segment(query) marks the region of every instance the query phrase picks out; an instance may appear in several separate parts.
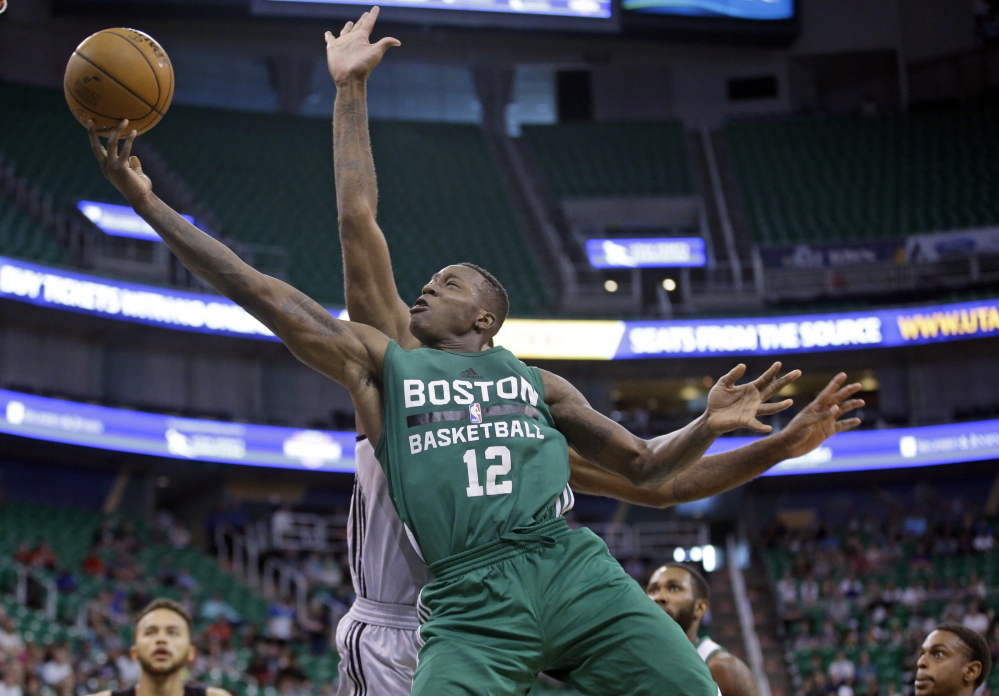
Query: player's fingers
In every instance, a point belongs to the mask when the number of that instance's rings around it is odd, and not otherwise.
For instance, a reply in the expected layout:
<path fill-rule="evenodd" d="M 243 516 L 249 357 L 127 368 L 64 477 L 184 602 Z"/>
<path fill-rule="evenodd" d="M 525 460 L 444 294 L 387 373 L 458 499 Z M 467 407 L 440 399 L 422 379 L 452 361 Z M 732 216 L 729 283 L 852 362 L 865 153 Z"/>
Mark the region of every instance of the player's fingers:
<path fill-rule="evenodd" d="M 833 378 L 819 394 L 816 400 L 821 401 L 827 398 L 839 389 L 847 377 L 846 373 L 841 372 Z"/>
<path fill-rule="evenodd" d="M 726 386 L 732 386 L 743 376 L 746 370 L 746 365 L 741 363 L 740 363 L 727 373 L 727 374 L 720 378 L 719 382 Z"/>
<path fill-rule="evenodd" d="M 118 142 L 122 132 L 128 122 L 128 119 L 124 119 L 110 132 L 108 139 L 107 150 L 109 163 L 116 163 L 118 159 Z"/>
<path fill-rule="evenodd" d="M 761 391 L 769 382 L 773 380 L 778 373 L 781 367 L 781 362 L 776 362 L 754 381 L 754 385 Z"/>
<path fill-rule="evenodd" d="M 362 14 L 356 22 L 354 27 L 358 32 L 365 33 L 369 33 L 373 28 L 373 21 L 371 18 L 371 12 L 369 11 Z"/>
<path fill-rule="evenodd" d="M 764 424 L 755 418 L 754 418 L 748 422 L 745 427 L 752 430 L 756 432 L 764 433 L 768 433 L 772 431 L 772 426 Z"/>
<path fill-rule="evenodd" d="M 385 37 L 377 42 L 375 46 L 383 51 L 383 52 L 388 50 L 388 48 L 393 47 L 401 46 L 401 42 L 395 38 L 389 37 Z"/>
<path fill-rule="evenodd" d="M 766 386 L 761 392 L 761 396 L 764 400 L 768 399 L 777 394 L 785 387 L 792 382 L 799 378 L 802 374 L 800 370 L 793 370 L 782 377 Z"/>
<path fill-rule="evenodd" d="M 92 120 L 88 120 L 87 124 L 88 136 L 92 149 L 96 157 L 102 162 L 106 159 L 106 151 L 104 147 L 101 143 Z"/>
<path fill-rule="evenodd" d="M 344 26 L 340 33 L 341 38 L 342 37 L 347 34 L 353 29 L 354 25 L 354 21 L 348 21 Z"/>
<path fill-rule="evenodd" d="M 839 403 L 863 389 L 861 383 L 853 383 L 842 388 L 833 395 L 829 400 L 831 403 Z"/>
<path fill-rule="evenodd" d="M 840 412 L 842 413 L 846 413 L 866 405 L 864 399 L 852 399 L 845 402 L 839 406 Z"/>
<path fill-rule="evenodd" d="M 861 418 L 853 418 L 841 420 L 836 422 L 835 427 L 836 433 L 840 433 L 855 428 L 861 424 Z"/>
<path fill-rule="evenodd" d="M 124 146 L 120 155 L 121 159 L 131 162 L 131 150 L 134 140 L 137 135 L 137 131 L 131 130 L 127 137 Z"/>
<path fill-rule="evenodd" d="M 779 402 L 761 404 L 757 409 L 757 416 L 762 416 L 773 415 L 789 408 L 793 403 L 793 399 L 786 399 Z"/>

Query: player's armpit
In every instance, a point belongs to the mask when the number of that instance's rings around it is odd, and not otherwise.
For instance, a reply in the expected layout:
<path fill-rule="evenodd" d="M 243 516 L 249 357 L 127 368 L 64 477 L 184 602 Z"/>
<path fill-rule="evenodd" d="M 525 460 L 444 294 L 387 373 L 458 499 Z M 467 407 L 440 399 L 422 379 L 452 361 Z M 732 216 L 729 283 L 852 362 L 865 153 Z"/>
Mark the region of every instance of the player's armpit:
<path fill-rule="evenodd" d="M 749 667 L 740 659 L 726 652 L 720 652 L 711 659 L 708 665 L 712 677 L 719 687 L 722 696 L 760 696 L 758 685 Z"/>
<path fill-rule="evenodd" d="M 566 438 L 570 446 L 583 458 L 609 471 L 625 477 L 635 485 L 641 485 L 644 474 L 643 462 L 647 454 L 647 443 L 629 432 L 622 426 L 593 409 L 579 391 L 566 380 L 545 370 L 541 370 L 546 394 L 545 399 L 557 427 Z"/>
<path fill-rule="evenodd" d="M 629 503 L 651 507 L 666 508 L 678 503 L 673 494 L 674 483 L 673 479 L 655 489 L 646 489 L 632 483 L 625 477 L 605 470 L 587 461 L 574 451 L 570 449 L 570 475 L 569 484 L 574 492 L 609 497 Z"/>

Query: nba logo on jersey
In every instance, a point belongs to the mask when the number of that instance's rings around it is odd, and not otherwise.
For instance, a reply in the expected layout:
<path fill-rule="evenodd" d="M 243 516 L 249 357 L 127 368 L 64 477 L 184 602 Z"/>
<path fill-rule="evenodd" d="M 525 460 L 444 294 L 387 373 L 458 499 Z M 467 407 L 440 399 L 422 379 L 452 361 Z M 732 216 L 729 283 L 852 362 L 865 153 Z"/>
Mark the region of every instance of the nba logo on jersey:
<path fill-rule="evenodd" d="M 481 405 L 478 403 L 472 403 L 469 407 L 469 411 L 471 423 L 478 424 L 482 422 L 482 414 Z"/>

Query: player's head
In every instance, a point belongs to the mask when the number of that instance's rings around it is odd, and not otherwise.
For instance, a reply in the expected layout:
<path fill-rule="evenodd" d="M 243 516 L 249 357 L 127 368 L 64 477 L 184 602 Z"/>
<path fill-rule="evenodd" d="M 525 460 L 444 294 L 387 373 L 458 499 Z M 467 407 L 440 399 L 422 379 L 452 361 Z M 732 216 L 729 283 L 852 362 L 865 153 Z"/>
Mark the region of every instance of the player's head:
<path fill-rule="evenodd" d="M 987 679 L 991 668 L 991 655 L 985 639 L 977 632 L 961 624 L 946 623 L 940 625 L 926 637 L 919 651 L 914 687 L 916 696 L 947 696 L 970 695 Z"/>
<path fill-rule="evenodd" d="M 139 662 L 143 672 L 153 676 L 167 676 L 181 670 L 193 660 L 195 654 L 192 642 L 192 619 L 183 606 L 174 601 L 160 598 L 153 601 L 144 608 L 138 616 L 135 628 L 135 640 L 130 652 L 133 659 Z"/>
<path fill-rule="evenodd" d="M 490 273 L 477 265 L 469 263 L 461 263 L 446 267 L 434 275 L 424 287 L 421 295 L 411 309 L 410 329 L 414 336 L 426 345 L 433 345 L 450 338 L 476 333 L 480 335 L 484 344 L 495 336 L 505 320 L 509 310 L 509 298 L 502 284 Z"/>
<path fill-rule="evenodd" d="M 710 597 L 709 585 L 703 575 L 693 568 L 679 563 L 667 563 L 656 570 L 651 577 L 645 592 L 687 633 L 693 627 L 695 632 L 709 607 Z"/>

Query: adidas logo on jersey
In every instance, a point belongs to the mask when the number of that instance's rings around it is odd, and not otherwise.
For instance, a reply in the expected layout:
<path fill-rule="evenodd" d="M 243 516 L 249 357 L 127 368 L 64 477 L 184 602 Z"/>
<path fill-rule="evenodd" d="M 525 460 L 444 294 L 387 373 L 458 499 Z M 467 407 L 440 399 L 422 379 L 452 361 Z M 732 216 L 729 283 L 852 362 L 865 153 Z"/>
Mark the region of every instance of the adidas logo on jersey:
<path fill-rule="evenodd" d="M 483 377 L 477 373 L 473 368 L 469 368 L 459 374 L 459 377 L 470 379 L 480 379 Z"/>

